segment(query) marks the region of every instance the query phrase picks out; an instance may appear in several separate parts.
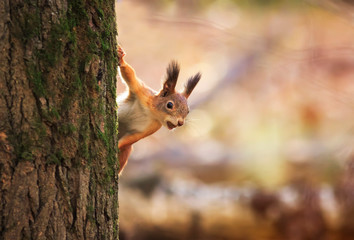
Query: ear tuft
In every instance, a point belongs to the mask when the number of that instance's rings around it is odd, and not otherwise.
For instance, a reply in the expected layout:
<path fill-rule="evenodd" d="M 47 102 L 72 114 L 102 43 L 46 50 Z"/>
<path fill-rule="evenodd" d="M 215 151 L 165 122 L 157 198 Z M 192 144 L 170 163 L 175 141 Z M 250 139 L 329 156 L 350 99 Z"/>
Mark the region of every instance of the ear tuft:
<path fill-rule="evenodd" d="M 197 74 L 189 78 L 185 85 L 184 92 L 183 90 L 183 95 L 187 98 L 188 98 L 195 87 L 201 78 L 201 74 L 199 71 Z"/>
<path fill-rule="evenodd" d="M 167 74 L 165 82 L 163 83 L 163 87 L 162 91 L 163 91 L 165 96 L 174 92 L 178 77 L 179 76 L 180 68 L 179 64 L 175 61 L 173 59 L 168 66 L 167 70 Z"/>
<path fill-rule="evenodd" d="M 174 81 L 176 83 L 177 80 L 179 75 L 180 69 L 180 67 L 177 61 L 173 60 L 172 60 L 168 66 L 167 71 L 167 77 L 166 81 Z"/>

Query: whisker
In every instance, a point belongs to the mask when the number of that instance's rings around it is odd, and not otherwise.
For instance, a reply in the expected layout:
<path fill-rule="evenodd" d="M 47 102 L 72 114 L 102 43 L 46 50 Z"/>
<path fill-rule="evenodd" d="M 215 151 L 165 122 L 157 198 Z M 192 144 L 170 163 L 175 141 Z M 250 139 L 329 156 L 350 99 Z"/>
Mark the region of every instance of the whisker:
<path fill-rule="evenodd" d="M 201 120 L 197 118 L 189 118 L 189 117 L 185 119 L 186 126 L 191 133 L 192 134 L 198 137 L 198 136 L 202 136 L 199 125 L 198 124 Z"/>

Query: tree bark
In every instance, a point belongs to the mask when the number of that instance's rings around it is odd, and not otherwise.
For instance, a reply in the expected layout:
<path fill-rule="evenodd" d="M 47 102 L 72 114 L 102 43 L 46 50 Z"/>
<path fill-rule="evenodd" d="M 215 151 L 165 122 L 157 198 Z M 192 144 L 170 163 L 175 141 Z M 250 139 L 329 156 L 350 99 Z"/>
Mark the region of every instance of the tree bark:
<path fill-rule="evenodd" d="M 118 181 L 117 140 L 116 72 L 117 66 L 116 43 L 116 31 L 114 7 L 115 0 L 95 0 L 91 1 L 79 0 L 1 0 L 0 5 L 0 191 L 0 239 L 118 239 Z"/>

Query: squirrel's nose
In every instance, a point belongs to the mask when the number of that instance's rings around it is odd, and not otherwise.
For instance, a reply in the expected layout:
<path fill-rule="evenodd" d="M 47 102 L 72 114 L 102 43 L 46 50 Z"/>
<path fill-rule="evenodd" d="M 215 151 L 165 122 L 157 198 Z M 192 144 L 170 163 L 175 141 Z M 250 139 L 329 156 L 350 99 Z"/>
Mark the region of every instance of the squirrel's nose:
<path fill-rule="evenodd" d="M 184 124 L 184 120 L 178 120 L 178 126 L 182 126 Z"/>

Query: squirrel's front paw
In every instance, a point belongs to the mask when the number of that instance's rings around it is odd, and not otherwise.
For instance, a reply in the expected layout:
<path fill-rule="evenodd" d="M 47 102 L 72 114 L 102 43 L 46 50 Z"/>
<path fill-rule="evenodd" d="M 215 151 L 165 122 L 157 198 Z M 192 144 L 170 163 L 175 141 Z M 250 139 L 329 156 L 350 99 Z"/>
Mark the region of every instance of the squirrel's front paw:
<path fill-rule="evenodd" d="M 117 49 L 119 60 L 119 64 L 120 66 L 123 62 L 124 64 L 124 60 L 123 58 L 126 54 L 125 52 L 119 44 L 118 47 L 118 51 Z"/>

